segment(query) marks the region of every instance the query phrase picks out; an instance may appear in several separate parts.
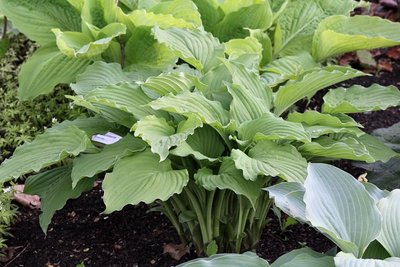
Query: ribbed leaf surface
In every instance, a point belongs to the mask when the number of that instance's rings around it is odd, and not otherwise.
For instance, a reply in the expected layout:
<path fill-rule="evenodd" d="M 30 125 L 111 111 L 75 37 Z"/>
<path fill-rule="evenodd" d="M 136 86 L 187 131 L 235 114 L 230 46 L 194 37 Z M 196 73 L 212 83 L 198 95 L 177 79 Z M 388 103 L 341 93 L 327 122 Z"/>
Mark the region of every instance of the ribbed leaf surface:
<path fill-rule="evenodd" d="M 259 257 L 255 253 L 247 252 L 243 254 L 219 254 L 209 257 L 211 258 L 196 259 L 179 265 L 176 267 L 240 267 L 244 266 L 249 267 L 268 267 L 270 266 L 267 261 Z"/>
<path fill-rule="evenodd" d="M 370 259 L 359 259 L 355 258 L 352 254 L 339 253 L 339 256 L 338 256 L 334 258 L 335 264 L 336 267 L 396 267 L 400 266 L 400 258 L 388 258 L 384 260 Z"/>
<path fill-rule="evenodd" d="M 358 123 L 351 117 L 344 114 L 324 114 L 317 111 L 312 110 L 308 110 L 303 113 L 294 112 L 289 114 L 287 120 L 293 122 L 297 122 L 306 124 L 311 126 L 316 125 L 336 127 L 363 127 Z"/>
<path fill-rule="evenodd" d="M 333 257 L 327 256 L 321 253 L 316 252 L 307 247 L 303 248 L 297 249 L 283 255 L 276 260 L 270 267 L 335 267 Z"/>

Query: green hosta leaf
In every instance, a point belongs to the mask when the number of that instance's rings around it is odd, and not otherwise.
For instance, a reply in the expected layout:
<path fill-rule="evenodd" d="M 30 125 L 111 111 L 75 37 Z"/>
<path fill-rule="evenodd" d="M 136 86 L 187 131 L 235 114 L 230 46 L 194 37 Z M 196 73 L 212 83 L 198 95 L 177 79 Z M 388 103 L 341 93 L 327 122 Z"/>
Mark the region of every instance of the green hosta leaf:
<path fill-rule="evenodd" d="M 56 131 L 61 132 L 72 126 L 75 126 L 86 133 L 88 137 L 90 137 L 95 134 L 100 134 L 105 133 L 111 131 L 117 131 L 118 126 L 112 123 L 108 122 L 104 119 L 98 116 L 96 117 L 81 117 L 76 119 L 72 121 L 66 120 L 60 123 L 55 125 L 46 131 L 51 132 Z"/>
<path fill-rule="evenodd" d="M 62 0 L 49 1 L 45 0 L 28 1 L 24 0 L 0 0 L 0 9 L 3 14 L 8 17 L 17 28 L 27 36 L 41 45 L 45 45 L 53 43 L 55 39 L 51 29 L 56 28 L 68 31 L 80 31 L 81 27 L 81 19 L 80 14 L 71 4 L 66 1 Z"/>
<path fill-rule="evenodd" d="M 307 174 L 307 162 L 301 155 L 296 148 L 290 145 L 279 145 L 273 142 L 267 141 L 263 141 L 258 143 L 246 154 L 240 150 L 234 149 L 231 154 L 237 168 L 242 170 L 244 177 L 248 180 L 256 180 L 258 175 L 274 176 L 278 176 L 290 182 L 303 182 Z"/>
<path fill-rule="evenodd" d="M 389 253 L 386 250 L 378 241 L 374 240 L 374 241 L 370 243 L 370 244 L 366 250 L 363 255 L 363 259 L 380 259 L 382 260 L 390 257 Z"/>
<path fill-rule="evenodd" d="M 66 0 L 79 11 L 81 11 L 83 7 L 84 3 L 84 0 Z"/>
<path fill-rule="evenodd" d="M 340 252 L 334 259 L 336 267 L 395 267 L 399 266 L 400 262 L 400 258 L 388 258 L 384 260 L 370 259 L 358 259 L 353 255 L 349 253 L 346 253 Z"/>
<path fill-rule="evenodd" d="M 320 23 L 315 33 L 313 41 L 313 55 L 316 60 L 322 60 L 340 54 L 351 51 L 362 50 L 399 45 L 400 43 L 400 24 L 391 22 L 378 17 L 362 16 L 346 17 L 348 16 L 331 16 Z"/>
<path fill-rule="evenodd" d="M 392 157 L 400 155 L 389 148 L 383 143 L 376 138 L 370 135 L 366 134 L 365 134 L 361 136 L 356 138 L 357 140 L 358 141 L 364 145 L 371 156 L 377 161 L 387 162 L 388 161 L 392 158 Z"/>
<path fill-rule="evenodd" d="M 333 257 L 327 256 L 321 253 L 316 252 L 307 247 L 305 248 L 297 249 L 285 254 L 277 259 L 271 266 L 272 267 L 329 267 L 335 267 L 334 261 Z"/>
<path fill-rule="evenodd" d="M 259 257 L 253 252 L 247 252 L 243 254 L 217 254 L 208 258 L 200 259 L 196 259 L 179 265 L 176 267 L 240 267 L 244 266 L 249 267 L 268 267 L 270 266 L 267 261 Z"/>
<path fill-rule="evenodd" d="M 168 95 L 155 100 L 149 104 L 153 109 L 158 110 L 163 110 L 183 115 L 188 117 L 189 116 L 195 114 L 201 118 L 203 122 L 208 124 L 218 129 L 222 129 L 229 124 L 230 120 L 229 116 L 229 112 L 223 108 L 219 102 L 209 100 L 199 93 L 184 92 L 177 95 Z"/>
<path fill-rule="evenodd" d="M 249 35 L 246 28 L 253 29 L 260 29 L 267 30 L 272 24 L 273 17 L 271 7 L 270 9 L 269 1 L 252 1 L 225 1 L 224 3 L 227 8 L 225 12 L 225 17 L 217 24 L 212 29 L 212 33 L 216 36 L 223 42 L 237 38 L 243 38 Z"/>
<path fill-rule="evenodd" d="M 398 222 L 398 218 L 400 218 L 400 190 L 396 189 L 390 193 L 388 197 L 381 199 L 378 203 L 378 207 L 382 215 L 383 220 L 382 224 L 382 231 L 377 239 L 389 253 L 393 257 L 400 257 L 400 239 L 398 238 L 400 235 L 400 226 Z M 398 262 L 400 263 L 400 258 Z"/>
<path fill-rule="evenodd" d="M 285 213 L 299 221 L 303 222 L 307 222 L 305 210 L 306 209 L 305 204 L 303 200 L 305 190 L 302 184 L 297 182 L 284 182 L 264 189 L 268 192 L 270 197 L 274 199 L 275 205 Z M 273 266 L 279 266 L 278 264 Z"/>
<path fill-rule="evenodd" d="M 85 0 L 81 12 L 82 20 L 87 23 L 91 24 L 99 28 L 103 28 L 109 24 L 117 21 L 117 6 L 114 0 Z"/>
<path fill-rule="evenodd" d="M 229 110 L 229 107 L 232 100 L 231 96 L 228 92 L 226 86 L 226 82 L 232 82 L 232 77 L 226 66 L 222 63 L 209 71 L 202 77 L 201 82 L 207 86 L 201 91 L 205 96 L 210 99 L 215 100 L 221 103 L 225 109 Z"/>
<path fill-rule="evenodd" d="M 179 145 L 174 149 L 170 151 L 171 154 L 182 157 L 186 157 L 192 155 L 195 159 L 200 160 L 217 161 L 224 151 L 225 147 L 223 141 L 217 132 L 210 126 L 205 125 L 201 128 L 197 128 L 193 135 L 188 136 L 187 140 Z"/>
<path fill-rule="evenodd" d="M 105 146 L 103 150 L 98 153 L 92 154 L 81 154 L 73 160 L 73 167 L 71 175 L 72 182 L 73 188 L 85 177 L 92 177 L 101 172 L 106 171 L 114 165 L 116 161 L 135 152 L 144 151 L 147 145 L 143 141 L 129 134 L 116 143 L 109 145 Z"/>
<path fill-rule="evenodd" d="M 220 44 L 218 40 L 209 33 L 198 29 L 193 30 L 173 28 L 164 30 L 154 26 L 153 31 L 155 37 L 159 42 L 168 46 L 169 48 L 177 53 L 179 57 L 199 70 L 208 71 L 218 60 L 218 58 L 224 58 L 224 50 L 223 45 Z"/>
<path fill-rule="evenodd" d="M 260 189 L 265 181 L 261 178 L 254 181 L 249 181 L 243 178 L 242 172 L 236 168 L 234 163 L 232 159 L 227 158 L 223 162 L 217 175 L 214 175 L 212 170 L 207 168 L 202 168 L 196 173 L 194 177 L 197 183 L 202 186 L 207 190 L 212 191 L 218 189 L 228 189 L 234 192 L 238 195 L 243 195 L 249 200 L 255 210 L 256 203 L 261 191 Z"/>
<path fill-rule="evenodd" d="M 179 194 L 189 181 L 189 175 L 187 170 L 173 170 L 169 159 L 159 163 L 159 157 L 147 150 L 147 151 L 135 154 L 121 159 L 115 164 L 113 172 L 106 175 L 103 183 L 104 197 L 103 197 L 106 208 L 105 213 L 110 213 L 114 211 L 120 210 L 126 205 L 130 204 L 135 205 L 141 202 L 151 203 L 158 199 L 165 201 L 174 194 Z"/>
<path fill-rule="evenodd" d="M 258 29 L 254 29 L 256 30 L 249 29 L 250 33 L 250 37 L 252 37 L 256 39 L 260 43 L 262 48 L 260 66 L 262 66 L 271 62 L 272 58 L 273 47 L 272 46 L 272 42 L 268 34 L 263 31 L 264 30 Z"/>
<path fill-rule="evenodd" d="M 262 58 L 262 54 L 263 48 L 261 44 L 256 38 L 252 37 L 247 37 L 244 39 L 232 39 L 225 43 L 225 53 L 228 54 L 230 59 L 234 60 L 242 56 L 246 56 L 250 54 L 254 54 L 254 55 L 258 56 L 260 62 Z"/>
<path fill-rule="evenodd" d="M 135 131 L 135 136 L 141 137 L 144 140 L 151 146 L 151 151 L 159 155 L 160 157 L 160 161 L 164 161 L 167 157 L 169 153 L 169 149 L 174 146 L 178 146 L 190 136 L 194 134 L 196 128 L 202 127 L 203 125 L 202 121 L 198 117 L 194 116 L 189 116 L 187 120 L 179 123 L 176 129 L 163 118 L 158 118 L 154 116 L 149 116 L 142 119 L 136 123 L 132 129 Z"/>
<path fill-rule="evenodd" d="M 315 126 L 322 125 L 320 126 L 342 127 L 363 127 L 358 123 L 351 117 L 344 114 L 336 114 L 332 115 L 330 114 L 325 114 L 312 110 L 307 110 L 303 113 L 295 112 L 289 114 L 287 120 L 293 122 L 303 123 L 311 126 Z"/>
<path fill-rule="evenodd" d="M 332 113 L 354 113 L 368 111 L 383 110 L 389 107 L 400 105 L 400 90 L 393 86 L 383 86 L 375 84 L 367 88 L 357 85 L 347 88 L 341 88 L 331 89 L 324 97 L 324 103 L 322 107 L 323 112 Z"/>
<path fill-rule="evenodd" d="M 219 7 L 216 1 L 214 0 L 207 1 L 201 0 L 192 0 L 198 8 L 198 12 L 200 13 L 203 26 L 206 31 L 211 32 L 213 28 L 223 17 L 223 12 Z"/>
<path fill-rule="evenodd" d="M 330 66 L 305 74 L 301 79 L 294 81 L 290 81 L 283 86 L 281 86 L 275 96 L 275 114 L 280 115 L 287 110 L 287 109 L 298 101 L 306 97 L 311 98 L 314 94 L 320 90 L 345 80 L 361 76 L 366 74 L 351 68 L 336 66 Z"/>
<path fill-rule="evenodd" d="M 46 232 L 53 216 L 56 211 L 62 209 L 68 200 L 78 198 L 82 192 L 86 191 L 92 188 L 94 181 L 94 177 L 89 179 L 84 179 L 73 189 L 71 185 L 71 167 L 67 166 L 58 168 L 33 176 L 29 177 L 25 185 L 24 192 L 25 193 L 33 195 L 39 195 L 41 199 L 41 207 L 42 213 L 39 217 L 39 222 L 43 232 Z"/>
<path fill-rule="evenodd" d="M 356 127 L 342 127 L 344 128 L 337 127 L 325 126 L 321 125 L 319 126 L 317 125 L 311 126 L 304 124 L 303 125 L 305 131 L 309 133 L 312 138 L 317 138 L 324 135 L 331 134 L 346 134 L 359 137 L 365 134 L 365 133 L 358 128 Z"/>
<path fill-rule="evenodd" d="M 26 100 L 37 97 L 39 95 L 51 92 L 56 85 L 62 83 L 69 83 L 74 81 L 77 74 L 82 73 L 90 63 L 90 61 L 82 59 L 73 59 L 69 58 L 63 54 L 54 46 L 46 46 L 41 48 L 40 48 L 29 58 L 27 62 L 23 64 L 19 76 L 19 96 L 22 100 Z"/>
<path fill-rule="evenodd" d="M 80 130 L 76 126 L 72 126 L 60 131 L 46 132 L 38 137 L 30 143 L 26 143 L 16 149 L 12 157 L 3 162 L 0 167 L 0 182 L 4 182 L 12 179 L 13 178 L 18 178 L 22 175 L 32 172 L 37 172 L 44 168 L 60 161 L 71 155 L 75 156 L 89 148 L 93 147 L 85 132 Z"/>
<path fill-rule="evenodd" d="M 304 184 L 306 191 L 304 197 L 304 201 L 306 205 L 306 216 L 310 223 L 326 235 L 340 247 L 343 252 L 350 253 L 360 258 L 367 247 L 379 234 L 381 230 L 381 216 L 379 211 L 375 204 L 375 200 L 371 197 L 362 184 L 349 174 L 333 166 L 325 164 L 309 164 L 307 178 Z"/>
<path fill-rule="evenodd" d="M 71 88 L 75 91 L 76 94 L 85 95 L 92 90 L 96 88 L 105 86 L 110 85 L 115 85 L 119 83 L 126 82 L 130 81 L 128 74 L 123 72 L 120 64 L 116 63 L 106 63 L 102 61 L 97 61 L 91 65 L 87 67 L 85 71 L 77 76 L 75 84 L 71 84 Z"/>
<path fill-rule="evenodd" d="M 164 1 L 159 3 L 151 8 L 150 11 L 159 14 L 170 14 L 176 18 L 179 18 L 191 23 L 197 27 L 202 25 L 201 16 L 198 10 L 196 5 L 190 0 L 174 0 L 170 1 Z"/>
<path fill-rule="evenodd" d="M 84 58 L 88 59 L 97 57 L 108 49 L 111 43 L 112 39 L 126 33 L 126 26 L 120 23 L 112 23 L 101 29 L 96 37 L 95 36 L 96 40 L 92 40 L 92 38 L 84 33 L 78 32 L 63 32 L 57 28 L 52 30 L 56 37 L 57 46 L 62 53 L 71 58 Z"/>
<path fill-rule="evenodd" d="M 300 141 L 306 143 L 311 141 L 311 137 L 305 130 L 303 126 L 299 123 L 290 122 L 282 119 L 271 114 L 264 114 L 261 118 L 251 121 L 246 122 L 241 125 L 238 130 L 240 140 L 250 141 L 251 140 L 278 140 L 283 139 Z"/>

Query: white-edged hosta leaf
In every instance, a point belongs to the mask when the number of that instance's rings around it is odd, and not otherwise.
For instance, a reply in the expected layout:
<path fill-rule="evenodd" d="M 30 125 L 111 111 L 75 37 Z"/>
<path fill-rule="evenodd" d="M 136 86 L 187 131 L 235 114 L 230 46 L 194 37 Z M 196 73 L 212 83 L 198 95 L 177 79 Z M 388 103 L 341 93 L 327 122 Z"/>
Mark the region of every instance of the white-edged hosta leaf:
<path fill-rule="evenodd" d="M 202 25 L 201 16 L 196 5 L 190 0 L 173 0 L 171 1 L 162 1 L 156 5 L 150 8 L 150 11 L 159 14 L 170 14 L 176 18 L 179 18 L 191 23 L 196 27 Z"/>
<path fill-rule="evenodd" d="M 43 134 L 36 137 L 32 142 L 24 144 L 16 149 L 12 157 L 4 161 L 0 166 L 0 182 L 10 181 L 13 178 L 18 178 L 22 175 L 32 172 L 37 172 L 44 168 L 60 161 L 70 156 L 75 156 L 89 148 L 93 147 L 90 140 L 87 136 L 85 132 L 79 129 L 75 126 L 71 126 L 61 131 L 46 132 Z"/>
<path fill-rule="evenodd" d="M 176 267 L 244 267 L 242 266 L 251 267 L 268 267 L 270 266 L 267 261 L 259 257 L 253 252 L 247 252 L 243 254 L 217 254 L 212 256 L 208 258 L 203 258 L 195 259 L 185 263 L 184 262 Z"/>
<path fill-rule="evenodd" d="M 186 157 L 192 155 L 195 159 L 200 160 L 207 160 L 211 162 L 219 160 L 221 156 L 225 149 L 223 141 L 218 133 L 211 126 L 205 125 L 201 128 L 197 128 L 193 135 L 188 136 L 187 140 L 179 145 L 174 149 L 169 152 L 175 156 Z"/>
<path fill-rule="evenodd" d="M 71 4 L 64 0 L 49 1 L 45 0 L 28 1 L 22 0 L 0 0 L 0 9 L 2 13 L 9 18 L 18 30 L 24 33 L 28 38 L 37 42 L 41 45 L 51 44 L 55 41 L 54 35 L 51 31 L 52 28 L 59 28 L 63 30 L 80 31 L 81 27 L 81 18 L 80 14 Z"/>
<path fill-rule="evenodd" d="M 310 98 L 318 91 L 327 87 L 346 80 L 364 75 L 364 73 L 351 68 L 339 66 L 328 66 L 306 74 L 298 80 L 294 81 L 290 81 L 284 85 L 280 87 L 275 95 L 275 99 L 274 103 L 275 107 L 275 112 L 278 116 L 281 114 L 298 101 L 304 98 Z"/>
<path fill-rule="evenodd" d="M 375 48 L 393 46 L 400 44 L 400 24 L 376 17 L 368 16 L 353 16 L 353 17 L 337 15 L 328 17 L 319 24 L 314 36 L 312 50 L 314 58 L 320 61 L 330 57 L 352 51 L 373 49 Z"/>
<path fill-rule="evenodd" d="M 260 178 L 254 181 L 249 181 L 244 178 L 241 171 L 236 168 L 232 159 L 226 158 L 222 163 L 220 168 L 219 173 L 214 175 L 212 170 L 207 168 L 203 168 L 198 171 L 194 176 L 196 183 L 203 187 L 207 190 L 211 190 L 222 189 L 220 190 L 228 189 L 234 192 L 238 195 L 244 195 L 250 202 L 255 209 L 257 200 L 261 192 L 260 188 L 263 187 L 264 179 Z"/>
<path fill-rule="evenodd" d="M 124 82 L 129 82 L 130 80 L 127 74 L 123 72 L 120 64 L 116 63 L 108 63 L 101 61 L 97 61 L 86 68 L 84 72 L 78 75 L 77 74 L 76 83 L 70 85 L 76 94 L 84 95 L 96 88 L 105 86 L 109 85 L 113 85 Z"/>
<path fill-rule="evenodd" d="M 306 143 L 311 141 L 311 137 L 305 130 L 302 124 L 293 122 L 286 121 L 281 118 L 277 117 L 272 114 L 264 114 L 261 118 L 251 121 L 246 122 L 241 125 L 238 130 L 240 140 L 250 141 L 251 140 L 278 140 L 283 139 L 300 141 Z"/>
<path fill-rule="evenodd" d="M 376 137 L 366 134 L 363 135 L 354 139 L 361 143 L 366 147 L 366 149 L 371 156 L 376 161 L 388 162 L 391 158 L 399 155 L 399 154 L 395 152 L 384 144 L 383 142 L 379 141 Z"/>
<path fill-rule="evenodd" d="M 380 210 L 383 219 L 382 224 L 382 230 L 380 234 L 377 239 L 389 253 L 393 257 L 400 257 L 400 238 L 399 240 L 400 232 L 400 226 L 399 222 L 400 214 L 400 189 L 394 189 L 386 198 L 382 198 L 378 203 L 378 209 Z"/>
<path fill-rule="evenodd" d="M 373 199 L 377 202 L 381 200 L 382 198 L 386 198 L 389 194 L 390 192 L 386 190 L 382 190 L 376 186 L 376 185 L 372 183 L 366 182 L 367 183 L 363 183 L 363 184 L 365 188 Z"/>
<path fill-rule="evenodd" d="M 128 134 L 116 143 L 109 145 L 105 146 L 103 150 L 98 153 L 88 154 L 81 154 L 73 160 L 73 167 L 71 175 L 73 189 L 84 177 L 92 177 L 98 173 L 106 171 L 114 165 L 117 160 L 133 153 L 145 150 L 147 144 L 143 141 Z"/>
<path fill-rule="evenodd" d="M 211 67 L 220 59 L 217 58 L 224 58 L 224 47 L 220 44 L 218 40 L 209 33 L 203 30 L 197 29 L 192 30 L 186 29 L 172 28 L 163 30 L 156 26 L 152 29 L 155 37 L 159 43 L 164 44 L 172 50 L 176 52 L 179 57 L 199 70 L 206 71 Z"/>
<path fill-rule="evenodd" d="M 297 182 L 283 182 L 276 185 L 265 188 L 264 190 L 268 191 L 270 198 L 274 198 L 275 205 L 285 213 L 290 216 L 301 222 L 307 222 L 305 211 L 306 208 L 303 199 L 305 190 L 302 184 Z"/>
<path fill-rule="evenodd" d="M 391 257 L 384 260 L 372 259 L 360 259 L 356 258 L 353 254 L 340 252 L 334 259 L 336 267 L 398 267 L 400 264 L 400 258 Z"/>
<path fill-rule="evenodd" d="M 103 183 L 104 197 L 103 197 L 106 208 L 105 213 L 109 213 L 120 210 L 125 206 L 129 204 L 135 205 L 143 202 L 148 204 L 153 202 L 158 199 L 165 201 L 175 194 L 179 194 L 189 181 L 189 175 L 187 170 L 172 170 L 171 163 L 168 159 L 159 163 L 159 157 L 147 150 L 118 160 L 114 167 L 113 172 L 106 175 Z"/>
<path fill-rule="evenodd" d="M 230 156 L 234 159 L 236 167 L 242 170 L 244 177 L 248 180 L 256 180 L 258 175 L 274 176 L 278 176 L 290 182 L 303 182 L 307 174 L 307 162 L 301 155 L 293 145 L 279 145 L 270 141 L 260 141 L 249 151 L 247 156 L 242 150 L 233 149 Z"/>
<path fill-rule="evenodd" d="M 77 74 L 82 73 L 90 63 L 90 61 L 83 59 L 72 59 L 61 53 L 55 45 L 40 47 L 22 66 L 19 75 L 19 84 L 18 95 L 22 100 L 26 100 L 34 98 L 42 94 L 50 93 L 57 84 L 64 83 L 69 83 L 74 81 Z"/>
<path fill-rule="evenodd" d="M 295 122 L 303 123 L 311 126 L 316 125 L 336 127 L 363 127 L 358 123 L 351 117 L 347 115 L 343 114 L 324 114 L 317 111 L 311 110 L 307 110 L 303 113 L 295 112 L 289 114 L 287 118 L 288 121 Z"/>
<path fill-rule="evenodd" d="M 189 115 L 195 114 L 201 118 L 203 122 L 208 124 L 219 129 L 222 129 L 230 123 L 230 119 L 229 112 L 223 108 L 219 102 L 209 100 L 199 93 L 186 91 L 176 95 L 170 94 L 162 97 L 155 100 L 149 104 L 153 109 L 158 110 L 163 110 L 183 115 L 188 117 Z"/>
<path fill-rule="evenodd" d="M 354 113 L 368 111 L 384 110 L 385 109 L 392 106 L 396 106 L 400 105 L 400 90 L 393 86 L 383 86 L 375 84 L 367 88 L 359 85 L 355 85 L 349 88 L 340 88 L 332 89 L 323 97 L 324 103 L 322 107 L 322 111 L 328 113 Z"/>
<path fill-rule="evenodd" d="M 86 191 L 92 188 L 95 178 L 87 178 L 79 182 L 75 188 L 72 188 L 71 173 L 71 166 L 66 166 L 54 169 L 29 177 L 25 184 L 24 193 L 35 195 L 39 195 L 41 199 L 41 208 L 42 212 L 39 217 L 39 222 L 43 232 L 46 232 L 53 216 L 56 211 L 62 209 L 68 200 L 78 198 L 82 192 Z"/>
<path fill-rule="evenodd" d="M 132 128 L 135 132 L 135 136 L 142 138 L 145 141 L 151 146 L 151 151 L 156 154 L 160 155 L 160 161 L 164 161 L 167 157 L 169 153 L 169 149 L 174 146 L 178 146 L 190 136 L 194 134 L 196 128 L 202 127 L 203 125 L 202 121 L 196 116 L 189 116 L 188 119 L 179 123 L 176 129 L 164 118 L 159 118 L 155 116 L 147 116 L 136 123 Z"/>
<path fill-rule="evenodd" d="M 306 217 L 311 224 L 327 236 L 340 247 L 343 252 L 350 253 L 360 258 L 368 246 L 379 234 L 381 230 L 381 215 L 373 199 L 362 184 L 349 174 L 333 166 L 325 164 L 314 164 L 310 163 L 308 169 L 308 175 L 304 184 L 305 190 L 304 201 L 306 205 Z"/>
<path fill-rule="evenodd" d="M 327 136 L 323 136 L 310 143 L 307 143 L 299 147 L 299 151 L 304 155 L 310 157 L 323 157 L 327 158 L 348 159 L 352 160 L 365 161 L 370 163 L 376 161 L 369 152 L 365 146 L 365 145 L 359 142 L 353 137 L 347 137 L 337 140 L 335 140 Z"/>
<path fill-rule="evenodd" d="M 283 255 L 276 260 L 270 267 L 335 267 L 334 261 L 333 257 L 324 255 L 324 254 L 316 252 L 306 246 L 305 248 L 297 249 Z"/>

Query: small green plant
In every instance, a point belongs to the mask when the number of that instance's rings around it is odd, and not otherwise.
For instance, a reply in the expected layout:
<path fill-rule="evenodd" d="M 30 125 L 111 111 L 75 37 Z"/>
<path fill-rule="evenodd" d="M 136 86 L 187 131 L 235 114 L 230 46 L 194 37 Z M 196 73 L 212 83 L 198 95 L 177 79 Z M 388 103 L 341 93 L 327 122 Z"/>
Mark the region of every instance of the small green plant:
<path fill-rule="evenodd" d="M 1 251 L 1 249 L 7 247 L 5 241 L 6 243 L 6 237 L 10 235 L 8 232 L 10 226 L 13 221 L 16 217 L 17 213 L 17 206 L 11 203 L 13 194 L 12 190 L 5 190 L 1 185 L 0 187 L 0 256 L 2 256 Z"/>

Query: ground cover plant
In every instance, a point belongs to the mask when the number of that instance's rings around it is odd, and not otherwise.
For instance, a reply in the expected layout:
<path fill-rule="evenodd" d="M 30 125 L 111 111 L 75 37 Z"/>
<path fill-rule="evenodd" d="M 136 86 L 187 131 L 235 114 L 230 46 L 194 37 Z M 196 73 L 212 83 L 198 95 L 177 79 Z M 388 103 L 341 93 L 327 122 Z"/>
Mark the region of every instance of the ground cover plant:
<path fill-rule="evenodd" d="M 258 242 L 271 202 L 262 189 L 280 180 L 303 183 L 307 176 L 307 162 L 328 161 L 334 159 L 348 159 L 368 162 L 387 161 L 397 154 L 375 138 L 363 132 L 360 127 L 347 113 L 377 110 L 399 105 L 400 93 L 397 88 L 380 86 L 341 88 L 329 91 L 325 96 L 322 111 L 308 110 L 302 113 L 294 111 L 296 102 L 311 97 L 323 88 L 365 74 L 352 68 L 332 65 L 329 58 L 349 51 L 399 45 L 399 24 L 376 18 L 361 16 L 349 17 L 350 12 L 359 4 L 352 1 L 226 1 L 222 4 L 212 1 L 96 1 L 37 1 L 33 3 L 2 0 L 0 8 L 22 32 L 42 46 L 21 68 L 19 93 L 22 99 L 28 99 L 50 92 L 56 84 L 74 82 L 71 86 L 76 94 L 67 97 L 98 115 L 60 123 L 16 150 L 13 157 L 0 166 L 0 179 L 4 182 L 42 169 L 63 160 L 70 164 L 29 177 L 25 192 L 41 195 L 42 201 L 41 227 L 46 230 L 54 212 L 63 207 L 67 199 L 75 198 L 91 187 L 97 174 L 108 171 L 103 182 L 105 213 L 120 210 L 127 204 L 159 202 L 161 209 L 172 222 L 184 243 L 193 243 L 198 254 L 213 254 L 226 251 L 239 252 L 253 248 Z M 102 145 L 90 141 L 94 134 L 116 133 L 123 138 L 114 144 Z M 31 17 L 28 25 L 25 16 L 28 9 Z"/>
<path fill-rule="evenodd" d="M 6 247 L 6 241 L 9 236 L 10 236 L 9 232 L 9 228 L 15 218 L 17 214 L 17 206 L 11 203 L 12 199 L 12 194 L 13 194 L 12 190 L 5 190 L 1 185 L 0 190 L 0 250 Z M 4 256 L 1 254 L 0 252 L 0 256 Z"/>

